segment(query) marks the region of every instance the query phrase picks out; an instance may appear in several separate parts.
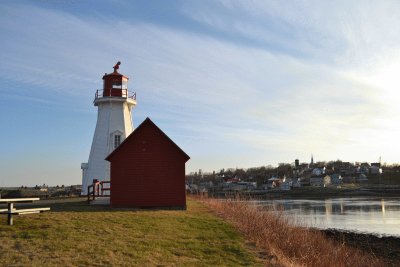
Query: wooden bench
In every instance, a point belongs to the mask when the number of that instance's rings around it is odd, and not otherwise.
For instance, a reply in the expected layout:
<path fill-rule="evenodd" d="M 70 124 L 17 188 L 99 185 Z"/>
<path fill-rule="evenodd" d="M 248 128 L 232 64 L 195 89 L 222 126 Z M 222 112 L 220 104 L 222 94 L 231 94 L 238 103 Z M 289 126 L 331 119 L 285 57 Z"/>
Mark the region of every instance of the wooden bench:
<path fill-rule="evenodd" d="M 15 204 L 13 203 L 28 203 L 33 202 L 39 200 L 39 198 L 17 198 L 13 199 L 0 199 L 0 203 L 7 203 L 8 205 L 8 209 L 0 209 L 0 214 L 7 214 L 8 216 L 8 225 L 13 225 L 13 215 L 18 215 L 29 214 L 40 213 L 45 211 L 49 211 L 51 209 L 48 207 L 39 208 L 23 209 L 15 209 L 13 205 Z"/>
<path fill-rule="evenodd" d="M 0 214 L 11 214 L 16 215 L 31 214 L 38 213 L 51 210 L 47 207 L 45 208 L 41 208 L 23 209 L 14 209 L 10 211 L 8 209 L 6 210 L 0 210 Z"/>

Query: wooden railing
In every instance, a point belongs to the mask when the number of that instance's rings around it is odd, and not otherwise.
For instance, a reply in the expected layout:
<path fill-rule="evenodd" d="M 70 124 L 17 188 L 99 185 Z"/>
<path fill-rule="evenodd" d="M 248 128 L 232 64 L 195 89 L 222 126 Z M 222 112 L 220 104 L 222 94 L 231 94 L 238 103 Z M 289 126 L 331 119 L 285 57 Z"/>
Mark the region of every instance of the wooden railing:
<path fill-rule="evenodd" d="M 111 185 L 110 181 L 99 181 L 95 179 L 92 184 L 88 186 L 87 191 L 88 202 L 92 201 L 90 200 L 95 200 L 96 197 L 101 197 L 99 196 L 106 197 L 110 197 L 110 194 L 103 195 L 105 191 L 111 192 Z"/>

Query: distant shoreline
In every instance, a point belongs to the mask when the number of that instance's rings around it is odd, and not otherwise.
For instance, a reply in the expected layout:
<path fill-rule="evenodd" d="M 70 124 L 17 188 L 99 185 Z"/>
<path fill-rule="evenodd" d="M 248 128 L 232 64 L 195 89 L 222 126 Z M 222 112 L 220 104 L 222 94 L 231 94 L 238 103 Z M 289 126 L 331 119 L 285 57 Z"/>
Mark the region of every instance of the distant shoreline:
<path fill-rule="evenodd" d="M 237 197 L 245 199 L 280 199 L 284 198 L 293 199 L 320 199 L 350 197 L 371 197 L 375 198 L 400 197 L 400 186 L 373 186 L 369 187 L 356 188 L 341 188 L 325 187 L 327 188 L 319 187 L 306 187 L 294 188 L 290 190 L 279 190 L 257 191 L 239 191 L 235 192 L 231 191 L 225 192 L 209 192 L 207 196 L 221 198 L 237 198 Z"/>

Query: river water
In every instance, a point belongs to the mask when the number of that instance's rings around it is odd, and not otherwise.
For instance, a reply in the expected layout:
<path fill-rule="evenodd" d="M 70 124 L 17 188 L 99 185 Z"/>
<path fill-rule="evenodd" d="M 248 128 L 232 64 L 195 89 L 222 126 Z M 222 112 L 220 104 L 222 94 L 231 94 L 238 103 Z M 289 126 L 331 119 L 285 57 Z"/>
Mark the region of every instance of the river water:
<path fill-rule="evenodd" d="M 291 217 L 295 223 L 305 226 L 324 229 L 331 228 L 366 233 L 371 233 L 379 235 L 394 236 L 400 237 L 400 198 L 387 198 L 383 199 L 365 198 L 333 198 L 322 200 L 292 199 L 279 200 L 257 201 L 257 205 L 268 206 L 280 211 L 285 215 Z"/>

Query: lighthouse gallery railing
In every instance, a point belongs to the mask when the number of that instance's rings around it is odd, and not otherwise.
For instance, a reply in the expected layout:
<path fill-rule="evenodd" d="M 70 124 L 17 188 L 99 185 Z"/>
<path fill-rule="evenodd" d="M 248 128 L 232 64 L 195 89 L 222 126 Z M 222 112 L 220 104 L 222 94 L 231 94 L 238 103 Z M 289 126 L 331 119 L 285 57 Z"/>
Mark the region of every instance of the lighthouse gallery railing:
<path fill-rule="evenodd" d="M 104 90 L 101 89 L 97 90 L 96 89 L 95 98 L 96 99 L 106 97 L 120 97 L 127 98 L 131 99 L 136 100 L 136 92 L 129 92 L 128 89 L 119 89 L 117 90 L 121 92 L 121 95 L 115 96 L 112 95 L 108 96 L 103 96 L 103 94 Z M 113 90 L 115 90 L 114 88 Z"/>

